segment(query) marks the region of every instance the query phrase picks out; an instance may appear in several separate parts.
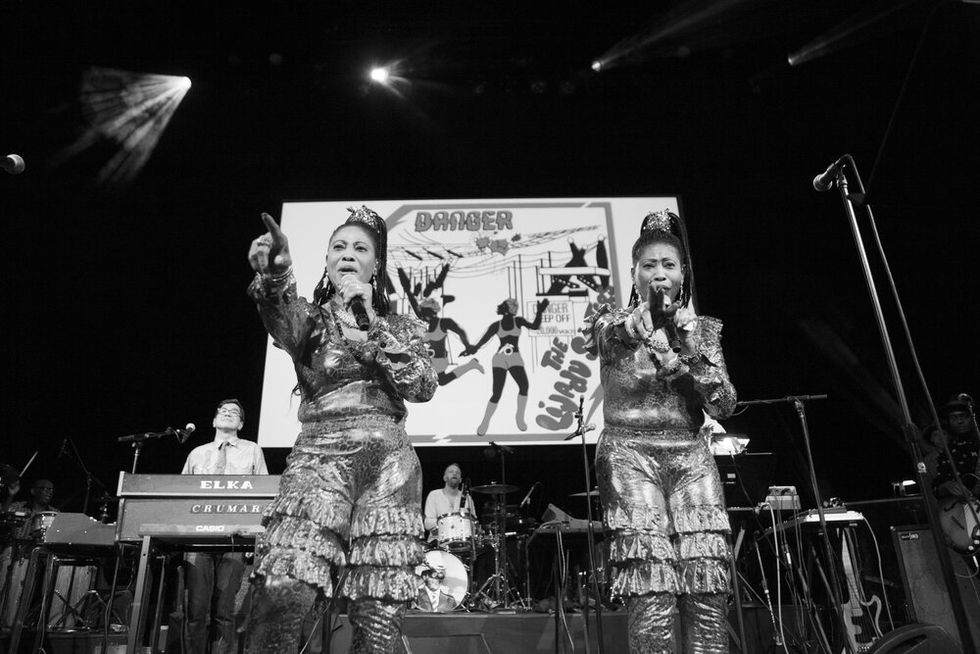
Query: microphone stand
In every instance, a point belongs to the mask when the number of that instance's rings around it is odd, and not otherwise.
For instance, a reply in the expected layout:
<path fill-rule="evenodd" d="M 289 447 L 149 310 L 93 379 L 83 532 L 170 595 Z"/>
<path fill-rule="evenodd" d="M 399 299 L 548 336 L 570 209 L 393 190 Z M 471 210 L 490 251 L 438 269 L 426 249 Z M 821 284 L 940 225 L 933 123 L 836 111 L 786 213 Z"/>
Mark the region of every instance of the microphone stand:
<path fill-rule="evenodd" d="M 84 463 L 78 450 L 71 437 L 65 437 L 65 445 L 71 449 L 75 463 L 85 476 L 86 484 L 82 513 L 87 514 L 91 491 L 93 482 L 97 483 L 104 493 L 108 492 L 105 485 L 93 475 Z"/>
<path fill-rule="evenodd" d="M 116 438 L 118 443 L 130 442 L 134 450 L 134 455 L 131 473 L 135 475 L 138 463 L 142 447 L 147 440 L 155 439 L 159 439 L 165 436 L 173 435 L 177 436 L 177 431 L 171 427 L 167 427 L 167 429 L 161 432 L 154 432 L 136 433 Z"/>
<path fill-rule="evenodd" d="M 977 654 L 959 588 L 953 568 L 951 556 L 943 539 L 936 499 L 931 491 L 930 476 L 919 447 L 918 430 L 913 423 L 878 294 L 854 210 L 855 203 L 859 201 L 867 213 L 891 288 L 897 311 L 920 383 L 925 391 L 935 424 L 940 423 L 921 369 L 900 298 L 890 272 L 885 254 L 876 230 L 873 213 L 853 157 L 845 153 L 846 164 L 838 169 L 835 181 L 840 193 L 849 227 L 852 233 L 864 275 L 897 400 L 901 409 L 903 422 L 902 431 L 914 462 L 916 476 L 922 495 L 947 591 L 949 595 L 964 654 Z M 849 167 L 854 171 L 859 193 L 851 195 L 845 171 Z"/>
<path fill-rule="evenodd" d="M 574 415 L 577 422 L 577 429 L 571 436 L 581 435 L 585 485 L 585 496 L 587 508 L 587 539 L 591 584 L 596 603 L 596 631 L 599 653 L 604 654 L 604 643 L 602 621 L 602 596 L 598 583 L 598 573 L 596 565 L 595 548 L 595 536 L 593 522 L 592 501 L 591 490 L 592 486 L 590 472 L 583 412 L 584 396 L 580 396 L 578 411 Z M 589 594 L 585 593 L 583 609 L 583 618 L 586 654 L 590 652 L 589 645 L 588 613 Z"/>
<path fill-rule="evenodd" d="M 823 400 L 828 398 L 827 394 L 816 395 L 788 396 L 783 398 L 737 402 L 737 406 L 764 405 L 782 403 L 792 403 L 796 410 L 801 426 L 808 469 L 810 486 L 814 496 L 819 519 L 821 540 L 823 545 L 830 577 L 829 584 L 834 613 L 840 622 L 841 634 L 848 634 L 846 618 L 843 612 L 843 605 L 840 581 L 837 573 L 836 558 L 833 552 L 822 499 L 816 477 L 809 432 L 804 401 Z M 850 639 L 845 638 L 846 649 L 850 652 L 852 646 Z"/>

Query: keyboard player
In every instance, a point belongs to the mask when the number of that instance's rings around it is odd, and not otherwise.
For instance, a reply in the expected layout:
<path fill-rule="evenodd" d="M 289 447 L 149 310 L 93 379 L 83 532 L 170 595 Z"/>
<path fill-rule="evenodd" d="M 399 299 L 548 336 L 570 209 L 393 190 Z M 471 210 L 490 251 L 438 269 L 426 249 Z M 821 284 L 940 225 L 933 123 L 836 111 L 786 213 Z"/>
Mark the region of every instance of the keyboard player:
<path fill-rule="evenodd" d="M 220 654 L 237 651 L 235 616 L 235 600 L 242 583 L 245 567 L 244 554 L 240 552 L 192 552 L 185 555 L 185 584 L 187 592 L 187 605 L 185 610 L 184 651 L 188 654 Z M 262 450 L 255 442 L 240 438 L 239 434 L 244 424 L 244 411 L 240 401 L 232 398 L 218 403 L 213 421 L 214 440 L 191 450 L 181 474 L 269 474 Z"/>

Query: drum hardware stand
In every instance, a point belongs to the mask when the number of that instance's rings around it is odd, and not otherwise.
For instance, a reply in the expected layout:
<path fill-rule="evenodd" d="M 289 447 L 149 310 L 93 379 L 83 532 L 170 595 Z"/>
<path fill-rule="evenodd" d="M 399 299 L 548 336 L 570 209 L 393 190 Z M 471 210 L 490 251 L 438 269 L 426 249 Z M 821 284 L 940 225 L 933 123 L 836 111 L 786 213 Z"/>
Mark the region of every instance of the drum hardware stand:
<path fill-rule="evenodd" d="M 508 599 L 512 596 L 517 598 L 517 603 L 523 607 L 524 601 L 519 592 L 511 583 L 509 574 L 506 547 L 506 500 L 505 495 L 500 495 L 504 500 L 503 510 L 498 502 L 498 515 L 494 517 L 498 524 L 498 532 L 491 540 L 491 546 L 494 550 L 494 573 L 481 586 L 476 593 L 477 597 L 483 596 L 490 604 L 491 608 L 504 608 L 508 606 Z M 491 593 L 487 594 L 488 588 L 492 589 Z"/>
<path fill-rule="evenodd" d="M 89 631 L 94 629 L 94 625 L 82 615 L 81 608 L 88 602 L 90 597 L 94 597 L 103 610 L 106 604 L 94 589 L 88 591 L 74 604 L 57 590 L 54 591 L 52 599 L 56 598 L 64 605 L 64 611 L 59 619 L 54 623 L 49 626 L 49 630 L 68 631 Z M 76 626 L 73 630 L 65 626 L 69 616 L 74 618 L 76 622 Z M 69 585 L 68 597 L 71 597 L 71 589 L 74 583 L 74 577 L 73 575 Z"/>
<path fill-rule="evenodd" d="M 525 600 L 515 586 L 511 583 L 510 578 L 506 547 L 506 493 L 498 494 L 497 509 L 494 522 L 497 526 L 498 532 L 496 536 L 491 538 L 491 546 L 495 551 L 494 564 L 494 574 L 485 581 L 477 592 L 477 596 L 482 595 L 494 603 L 494 608 L 508 607 L 508 598 L 512 596 L 517 598 L 516 602 L 521 608 L 526 608 Z M 512 447 L 490 441 L 489 443 L 500 456 L 500 485 L 506 485 L 506 466 L 505 461 L 506 455 L 515 452 Z M 492 584 L 493 591 L 492 597 L 487 595 L 486 590 Z"/>
<path fill-rule="evenodd" d="M 64 439 L 59 456 L 70 455 L 75 464 L 85 477 L 86 483 L 82 513 L 88 514 L 88 507 L 91 495 L 91 491 L 93 483 L 97 484 L 102 490 L 104 495 L 108 494 L 106 487 L 86 466 L 78 450 L 71 437 L 69 436 Z"/>
<path fill-rule="evenodd" d="M 588 576 L 591 580 L 592 589 L 595 599 L 596 625 L 596 633 L 599 653 L 604 654 L 604 643 L 602 621 L 602 600 L 603 596 L 598 583 L 598 570 L 596 566 L 594 520 L 592 508 L 592 500 L 590 495 L 592 484 L 591 480 L 588 453 L 585 434 L 589 429 L 583 422 L 584 396 L 580 396 L 578 409 L 574 416 L 577 422 L 577 428 L 565 441 L 580 435 L 581 437 L 585 483 L 585 496 L 587 508 L 587 541 L 590 571 Z M 586 654 L 590 653 L 589 640 L 589 609 L 588 592 L 582 606 Z"/>
<path fill-rule="evenodd" d="M 467 613 L 471 612 L 470 603 L 469 599 L 479 597 L 479 590 L 474 590 L 476 583 L 475 569 L 477 556 L 476 533 L 476 526 L 478 522 L 475 516 L 469 513 L 469 500 L 468 483 L 464 488 L 462 495 L 461 506 L 471 517 L 470 542 L 470 565 L 466 566 L 469 570 L 470 576 L 469 585 L 466 595 L 460 603 L 458 608 L 462 608 Z"/>
<path fill-rule="evenodd" d="M 505 455 L 514 453 L 514 449 L 509 446 L 499 444 L 493 441 L 488 441 L 494 450 L 500 455 L 501 471 L 500 485 L 506 485 L 506 478 Z"/>
<path fill-rule="evenodd" d="M 79 451 L 71 437 L 67 436 L 63 441 L 59 456 L 69 455 L 72 460 L 85 477 L 85 490 L 82 513 L 88 515 L 88 510 L 93 482 L 103 491 L 103 497 L 108 496 L 108 491 L 106 487 L 86 466 Z M 75 606 L 68 600 L 55 591 L 55 595 L 64 603 L 66 610 L 54 628 L 59 624 L 63 625 L 67 619 L 69 612 L 88 629 L 92 628 L 83 618 Z M 71 597 L 75 583 L 76 571 L 76 566 L 71 566 L 69 583 L 66 596 Z M 107 504 L 103 504 L 101 517 L 108 518 Z M 88 592 L 82 599 L 88 598 Z"/>

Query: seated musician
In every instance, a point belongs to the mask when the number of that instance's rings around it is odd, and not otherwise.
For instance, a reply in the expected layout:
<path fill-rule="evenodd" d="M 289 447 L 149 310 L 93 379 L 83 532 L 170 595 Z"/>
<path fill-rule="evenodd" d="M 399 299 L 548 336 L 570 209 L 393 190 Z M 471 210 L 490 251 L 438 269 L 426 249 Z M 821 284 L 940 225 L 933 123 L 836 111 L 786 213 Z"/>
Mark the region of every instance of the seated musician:
<path fill-rule="evenodd" d="M 424 507 L 424 527 L 429 533 L 428 542 L 433 543 L 439 540 L 437 525 L 440 517 L 447 514 L 458 512 L 462 509 L 462 475 L 460 466 L 453 462 L 445 469 L 443 477 L 444 485 L 441 489 L 432 490 L 427 496 Z M 475 509 L 472 497 L 467 494 L 466 499 L 466 514 L 475 517 Z"/>
<path fill-rule="evenodd" d="M 445 569 L 425 567 L 420 572 L 424 583 L 419 589 L 415 602 L 415 608 L 424 612 L 436 612 L 440 613 L 453 611 L 456 606 L 456 599 L 446 591 L 449 590 L 441 583 L 445 576 Z"/>
<path fill-rule="evenodd" d="M 184 651 L 188 654 L 202 654 L 209 651 L 213 654 L 237 651 L 235 620 L 235 600 L 242 583 L 245 566 L 244 554 L 240 552 L 192 552 L 185 555 L 185 582 L 187 597 Z M 215 432 L 214 440 L 193 449 L 187 458 L 181 474 L 269 474 L 262 450 L 255 442 L 239 438 L 239 433 L 244 425 L 244 411 L 238 399 L 227 399 L 219 402 L 213 421 Z"/>
<path fill-rule="evenodd" d="M 933 491 L 937 498 L 953 496 L 963 499 L 980 496 L 980 441 L 971 397 L 963 392 L 954 396 L 943 406 L 939 408 L 941 427 L 931 432 L 928 437 L 932 445 L 937 448 L 936 474 L 933 483 Z M 954 466 L 959 476 L 959 483 L 954 474 Z"/>

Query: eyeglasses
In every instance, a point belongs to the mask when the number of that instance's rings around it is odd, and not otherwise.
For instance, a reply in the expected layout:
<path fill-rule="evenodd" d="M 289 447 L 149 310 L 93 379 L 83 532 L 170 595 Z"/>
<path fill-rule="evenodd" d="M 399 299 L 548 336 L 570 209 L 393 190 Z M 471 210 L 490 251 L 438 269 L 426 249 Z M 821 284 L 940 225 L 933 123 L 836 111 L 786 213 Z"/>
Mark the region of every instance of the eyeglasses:
<path fill-rule="evenodd" d="M 236 409 L 230 409 L 222 408 L 217 411 L 217 415 L 227 415 L 231 416 L 240 417 L 242 412 Z"/>

